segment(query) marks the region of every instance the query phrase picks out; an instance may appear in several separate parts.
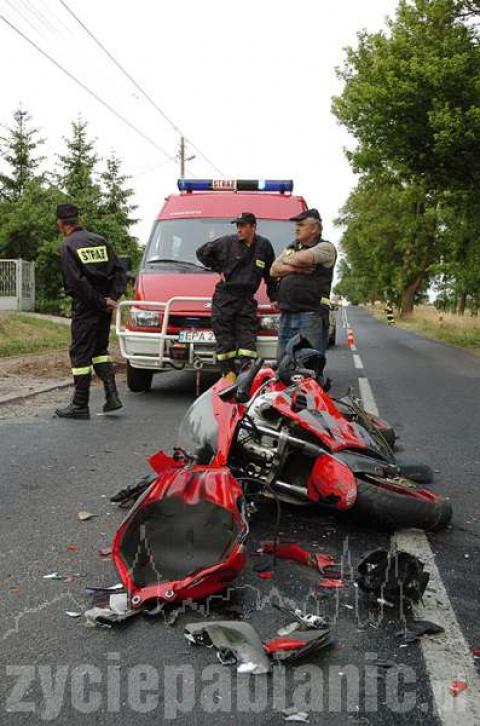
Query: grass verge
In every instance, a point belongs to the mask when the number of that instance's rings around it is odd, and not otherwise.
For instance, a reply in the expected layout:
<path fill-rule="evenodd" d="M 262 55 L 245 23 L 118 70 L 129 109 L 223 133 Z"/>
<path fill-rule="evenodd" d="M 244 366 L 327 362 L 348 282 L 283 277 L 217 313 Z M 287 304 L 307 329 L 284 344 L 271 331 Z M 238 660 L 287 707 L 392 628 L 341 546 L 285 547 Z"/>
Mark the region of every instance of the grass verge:
<path fill-rule="evenodd" d="M 0 313 L 0 357 L 15 356 L 52 350 L 64 350 L 68 348 L 70 339 L 70 332 L 68 326 L 54 323 L 50 321 L 32 317 L 19 313 Z"/>
<path fill-rule="evenodd" d="M 411 330 L 425 336 L 459 346 L 469 348 L 480 351 L 480 317 L 472 317 L 468 314 L 461 316 L 451 313 L 441 313 L 432 306 L 422 306 L 415 309 L 413 313 L 407 317 L 400 319 L 396 316 L 396 324 L 405 329 Z M 385 314 L 377 308 L 370 308 L 376 317 L 386 322 Z"/>

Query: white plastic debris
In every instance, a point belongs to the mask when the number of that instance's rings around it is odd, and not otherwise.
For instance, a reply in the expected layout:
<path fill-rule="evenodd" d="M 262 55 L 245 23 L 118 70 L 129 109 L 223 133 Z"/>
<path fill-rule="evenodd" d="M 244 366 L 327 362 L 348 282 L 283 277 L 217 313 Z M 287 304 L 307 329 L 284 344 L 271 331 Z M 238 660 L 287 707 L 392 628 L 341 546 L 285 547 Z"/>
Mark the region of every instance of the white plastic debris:
<path fill-rule="evenodd" d="M 43 579 L 50 580 L 63 580 L 63 576 L 61 575 L 57 572 L 53 572 L 43 576 Z"/>
<path fill-rule="evenodd" d="M 70 617 L 73 618 L 77 618 L 81 616 L 82 614 L 81 612 L 69 611 L 65 611 L 65 614 Z"/>
<path fill-rule="evenodd" d="M 83 511 L 78 512 L 78 519 L 81 521 L 87 521 L 98 515 L 96 515 L 87 511 Z"/>

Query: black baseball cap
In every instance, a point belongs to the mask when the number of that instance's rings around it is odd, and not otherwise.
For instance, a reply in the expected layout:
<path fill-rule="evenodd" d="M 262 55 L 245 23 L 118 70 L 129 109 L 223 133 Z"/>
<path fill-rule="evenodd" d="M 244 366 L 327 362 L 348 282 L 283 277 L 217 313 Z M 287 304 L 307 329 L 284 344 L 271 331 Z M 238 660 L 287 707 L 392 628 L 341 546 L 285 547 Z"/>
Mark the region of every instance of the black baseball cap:
<path fill-rule="evenodd" d="M 255 215 L 250 212 L 242 212 L 236 219 L 232 220 L 231 224 L 247 224 L 256 225 L 257 221 Z"/>
<path fill-rule="evenodd" d="M 72 220 L 76 220 L 79 216 L 80 212 L 77 206 L 71 204 L 58 204 L 56 210 L 56 216 L 57 220 L 68 221 Z"/>
<path fill-rule="evenodd" d="M 290 221 L 302 221 L 308 218 L 312 218 L 320 222 L 322 221 L 321 216 L 317 209 L 313 208 L 305 211 L 291 218 L 290 217 Z"/>

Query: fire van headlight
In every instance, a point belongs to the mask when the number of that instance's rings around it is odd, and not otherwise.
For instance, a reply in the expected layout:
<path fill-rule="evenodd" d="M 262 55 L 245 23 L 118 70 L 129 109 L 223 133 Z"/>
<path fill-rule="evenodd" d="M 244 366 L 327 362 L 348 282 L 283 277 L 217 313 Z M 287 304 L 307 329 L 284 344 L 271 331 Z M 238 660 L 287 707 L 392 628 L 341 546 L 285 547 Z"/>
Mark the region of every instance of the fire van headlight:
<path fill-rule="evenodd" d="M 273 330 L 278 331 L 279 327 L 280 315 L 267 315 L 265 316 L 261 316 L 259 321 L 259 325 L 261 330 Z"/>
<path fill-rule="evenodd" d="M 131 309 L 129 316 L 131 321 L 133 325 L 140 327 L 160 327 L 161 323 L 161 316 L 160 311 L 150 310 L 145 310 Z"/>

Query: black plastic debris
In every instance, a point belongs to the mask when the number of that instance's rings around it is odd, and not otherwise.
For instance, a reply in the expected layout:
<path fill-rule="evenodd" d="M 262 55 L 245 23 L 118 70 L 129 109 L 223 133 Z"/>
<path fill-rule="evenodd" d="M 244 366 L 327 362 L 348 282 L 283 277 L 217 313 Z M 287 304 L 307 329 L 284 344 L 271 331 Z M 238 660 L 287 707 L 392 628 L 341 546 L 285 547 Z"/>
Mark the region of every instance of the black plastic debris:
<path fill-rule="evenodd" d="M 265 651 L 257 631 L 248 623 L 232 621 L 213 621 L 187 624 L 185 628 L 185 638 L 192 644 L 216 647 L 218 660 L 225 665 L 236 663 L 238 673 L 250 673 L 256 675 L 269 672 L 271 668 L 271 663 Z"/>
<path fill-rule="evenodd" d="M 109 498 L 112 503 L 117 503 L 123 507 L 127 507 L 133 504 L 149 487 L 156 478 L 158 474 L 154 473 L 150 473 L 139 480 L 128 485 Z"/>
<path fill-rule="evenodd" d="M 357 581 L 360 588 L 374 598 L 385 604 L 396 604 L 412 602 L 416 603 L 421 599 L 429 581 L 430 575 L 424 571 L 424 563 L 412 554 L 402 551 L 389 551 L 382 549 L 377 549 L 366 556 L 359 564 Z"/>
<path fill-rule="evenodd" d="M 443 627 L 427 620 L 415 620 L 406 622 L 406 628 L 394 634 L 398 637 L 403 637 L 405 642 L 413 642 L 423 635 L 433 635 L 440 634 L 445 632 Z"/>

